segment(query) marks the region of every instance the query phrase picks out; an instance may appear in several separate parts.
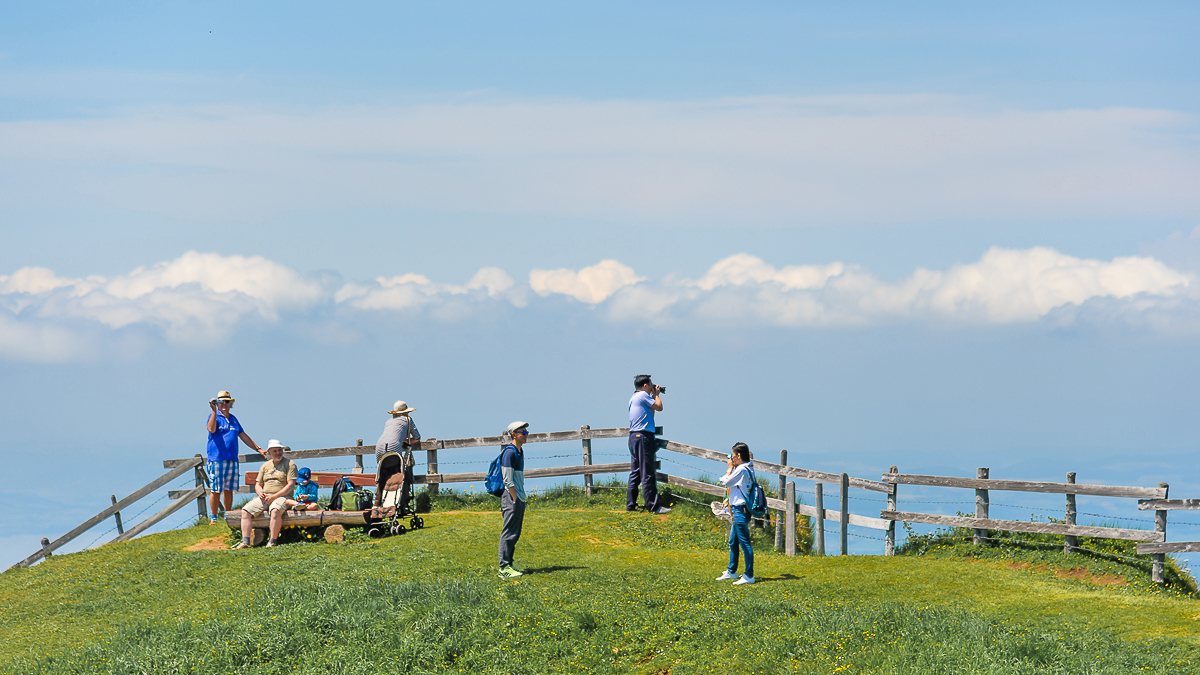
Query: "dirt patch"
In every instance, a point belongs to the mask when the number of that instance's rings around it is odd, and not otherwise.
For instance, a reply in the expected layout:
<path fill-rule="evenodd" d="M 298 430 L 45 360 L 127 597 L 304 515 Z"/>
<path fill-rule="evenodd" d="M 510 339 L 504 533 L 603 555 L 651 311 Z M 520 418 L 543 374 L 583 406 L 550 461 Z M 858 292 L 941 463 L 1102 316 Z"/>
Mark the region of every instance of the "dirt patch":
<path fill-rule="evenodd" d="M 589 543 L 594 544 L 601 544 L 613 547 L 620 547 L 626 545 L 621 540 L 614 540 L 611 542 L 606 542 L 591 535 L 581 534 L 576 537 L 583 539 Z"/>
<path fill-rule="evenodd" d="M 1059 578 L 1076 580 L 1101 585 L 1124 585 L 1128 582 L 1122 577 L 1117 575 L 1096 575 L 1083 568 L 1074 568 L 1067 570 L 1055 570 L 1054 575 Z"/>
<path fill-rule="evenodd" d="M 1069 569 L 1053 569 L 1054 576 L 1061 579 L 1067 579 L 1086 582 L 1098 585 L 1109 585 L 1118 586 L 1127 584 L 1127 580 L 1123 577 L 1118 575 L 1094 574 L 1083 568 L 1073 568 Z M 1023 562 L 1010 562 L 1003 565 L 1007 568 L 1040 572 L 1047 571 L 1051 569 L 1048 565 L 1034 565 Z"/>
<path fill-rule="evenodd" d="M 1074 568 L 1067 570 L 1056 570 L 1054 573 L 1056 577 L 1066 579 L 1078 580 L 1082 581 L 1087 580 L 1089 576 L 1088 571 L 1082 568 Z"/>
<path fill-rule="evenodd" d="M 203 539 L 196 543 L 183 549 L 187 551 L 216 550 L 225 550 L 227 547 L 225 543 L 225 537 L 221 536 L 217 536 Z"/>

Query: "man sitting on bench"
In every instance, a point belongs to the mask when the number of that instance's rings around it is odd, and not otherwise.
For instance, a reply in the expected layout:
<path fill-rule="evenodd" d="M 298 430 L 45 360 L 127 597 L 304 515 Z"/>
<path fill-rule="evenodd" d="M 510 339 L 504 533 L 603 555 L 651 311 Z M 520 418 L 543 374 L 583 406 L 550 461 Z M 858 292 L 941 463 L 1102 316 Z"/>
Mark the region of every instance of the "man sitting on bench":
<path fill-rule="evenodd" d="M 281 530 L 286 503 L 293 492 L 296 483 L 298 471 L 294 462 L 283 457 L 285 447 L 280 441 L 273 439 L 268 444 L 269 460 L 260 468 L 255 486 L 257 496 L 242 508 L 241 520 L 242 540 L 234 549 L 250 548 L 251 544 L 252 519 L 267 509 L 270 513 L 270 535 L 267 547 L 275 546 Z"/>

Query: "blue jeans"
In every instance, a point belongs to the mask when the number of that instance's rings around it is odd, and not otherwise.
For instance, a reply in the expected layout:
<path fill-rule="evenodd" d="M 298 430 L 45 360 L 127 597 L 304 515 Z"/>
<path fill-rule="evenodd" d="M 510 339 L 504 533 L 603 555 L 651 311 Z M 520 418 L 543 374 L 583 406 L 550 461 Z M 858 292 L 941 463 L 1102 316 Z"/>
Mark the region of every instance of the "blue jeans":
<path fill-rule="evenodd" d="M 731 511 L 733 518 L 733 523 L 730 531 L 729 540 L 730 553 L 728 571 L 732 574 L 736 574 L 739 563 L 739 548 L 745 553 L 745 576 L 754 578 L 753 562 L 753 550 L 751 544 L 748 524 L 749 518 L 745 506 L 731 506 Z"/>

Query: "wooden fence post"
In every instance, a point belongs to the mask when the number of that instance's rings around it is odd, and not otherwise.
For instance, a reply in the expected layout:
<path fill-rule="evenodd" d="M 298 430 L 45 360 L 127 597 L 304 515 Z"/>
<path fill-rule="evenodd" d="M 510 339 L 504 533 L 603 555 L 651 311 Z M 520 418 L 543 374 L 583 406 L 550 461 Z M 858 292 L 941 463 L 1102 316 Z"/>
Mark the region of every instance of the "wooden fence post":
<path fill-rule="evenodd" d="M 355 465 L 351 472 L 355 474 L 360 474 L 364 473 L 363 454 L 355 454 Z M 356 442 L 356 446 L 360 447 L 363 446 L 363 439 L 359 438 Z"/>
<path fill-rule="evenodd" d="M 889 525 L 885 535 L 885 556 L 893 556 L 895 551 L 895 537 L 896 525 L 895 521 L 889 521 Z M 892 483 L 887 498 L 887 507 L 889 511 L 897 511 L 897 490 L 898 484 Z M 893 474 L 898 473 L 898 467 L 894 465 L 890 467 L 889 472 Z"/>
<path fill-rule="evenodd" d="M 1075 494 L 1067 493 L 1066 498 L 1065 521 L 1066 525 L 1075 525 L 1077 516 L 1076 498 Z M 1064 553 L 1071 553 L 1077 545 L 1077 537 L 1070 535 L 1065 535 L 1064 542 Z M 1076 472 L 1068 472 L 1066 475 L 1066 482 L 1073 485 L 1076 481 Z"/>
<path fill-rule="evenodd" d="M 581 425 L 582 449 L 583 465 L 592 465 L 591 440 L 587 432 L 590 430 L 590 425 Z M 593 474 L 584 474 L 584 489 L 586 497 L 591 497 L 593 490 Z"/>
<path fill-rule="evenodd" d="M 840 555 L 844 556 L 848 554 L 848 529 L 849 519 L 848 498 L 849 478 L 847 473 L 841 473 L 840 496 Z"/>
<path fill-rule="evenodd" d="M 815 524 L 815 542 L 817 555 L 823 557 L 826 555 L 825 542 L 825 513 L 823 501 L 823 485 L 819 480 L 815 484 L 815 506 L 817 513 Z"/>
<path fill-rule="evenodd" d="M 796 520 L 795 497 L 795 485 L 794 481 L 788 481 L 785 492 L 785 510 L 786 531 L 785 554 L 789 556 L 796 556 Z"/>
<path fill-rule="evenodd" d="M 784 532 L 783 513 L 777 511 L 775 514 L 776 521 L 775 534 L 775 550 L 780 552 L 783 548 L 784 541 Z M 782 499 L 786 489 L 786 476 L 780 474 L 778 495 Z M 787 450 L 783 448 L 780 452 L 780 466 L 787 466 Z"/>
<path fill-rule="evenodd" d="M 1159 553 L 1153 555 L 1152 572 L 1152 580 L 1156 583 L 1161 584 L 1165 583 L 1165 554 Z M 1164 542 L 1165 540 L 1167 519 L 1167 510 L 1156 510 L 1155 515 L 1155 531 L 1162 533 Z M 1161 482 L 1157 485 L 1164 490 L 1163 500 L 1167 498 L 1166 492 L 1170 488 L 1167 483 Z"/>
<path fill-rule="evenodd" d="M 989 494 L 987 489 L 976 489 L 976 503 L 975 518 L 989 518 Z M 987 530 L 981 529 L 974 529 L 973 544 L 978 545 L 988 538 Z M 977 468 L 977 479 L 988 479 L 990 471 L 989 468 Z"/>
<path fill-rule="evenodd" d="M 422 443 L 422 448 L 425 450 L 427 459 L 427 474 L 438 474 L 438 453 L 437 449 L 438 443 L 435 439 L 431 438 Z M 426 491 L 431 495 L 435 495 L 439 494 L 440 482 L 434 482 L 432 483 L 427 483 Z"/>
<path fill-rule="evenodd" d="M 194 487 L 208 487 L 208 478 L 202 464 L 197 466 L 194 470 Z M 202 494 L 197 499 L 198 516 L 202 522 L 208 518 L 208 507 L 206 495 Z M 119 514 L 117 514 L 118 534 L 122 534 Z M 195 456 L 198 458 L 202 457 L 198 452 Z M 116 503 L 114 494 L 112 503 Z"/>
<path fill-rule="evenodd" d="M 119 535 L 123 534 L 124 531 L 120 511 L 115 511 L 114 516 L 117 530 Z M 117 503 L 116 495 L 111 495 L 111 500 L 114 507 Z"/>

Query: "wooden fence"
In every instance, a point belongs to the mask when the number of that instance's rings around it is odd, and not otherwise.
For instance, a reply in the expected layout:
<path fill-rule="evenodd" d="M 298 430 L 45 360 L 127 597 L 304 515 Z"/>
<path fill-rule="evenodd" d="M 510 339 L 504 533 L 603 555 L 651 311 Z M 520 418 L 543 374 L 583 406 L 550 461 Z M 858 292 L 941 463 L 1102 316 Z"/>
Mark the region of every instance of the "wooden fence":
<path fill-rule="evenodd" d="M 974 489 L 976 501 L 975 517 L 953 516 L 897 511 L 894 490 L 889 501 L 889 508 L 881 513 L 881 518 L 892 521 L 911 522 L 974 529 L 974 544 L 987 539 L 989 530 L 1059 534 L 1064 536 L 1064 552 L 1070 552 L 1076 548 L 1078 537 L 1106 538 L 1160 543 L 1155 549 L 1138 545 L 1138 553 L 1153 553 L 1152 579 L 1162 584 L 1166 552 L 1174 552 L 1179 544 L 1162 545 L 1166 535 L 1166 513 L 1168 508 L 1200 508 L 1200 506 L 1163 506 L 1182 502 L 1167 502 L 1168 483 L 1159 483 L 1157 488 L 1076 484 L 1075 473 L 1068 473 L 1064 483 L 1056 483 L 991 479 L 989 468 L 978 468 L 976 478 L 967 478 L 897 473 L 894 465 L 889 473 L 883 474 L 882 481 L 893 486 L 902 484 Z M 1155 530 L 1144 530 L 1076 525 L 1076 495 L 1084 495 L 1139 499 L 1139 509 L 1156 509 Z M 989 514 L 990 494 L 992 490 L 1061 494 L 1066 496 L 1063 522 L 1032 522 L 990 519 Z M 1199 504 L 1200 500 L 1185 500 Z"/>
<path fill-rule="evenodd" d="M 1166 512 L 1173 509 L 1200 509 L 1200 500 L 1167 500 L 1167 484 L 1152 488 L 1075 484 L 1073 472 L 1064 484 L 990 479 L 988 468 L 978 469 L 976 479 L 898 473 L 895 465 L 877 481 L 787 465 L 787 450 L 782 450 L 779 463 L 767 462 L 761 455 L 753 460 L 757 472 L 777 475 L 779 498 L 767 499 L 776 524 L 776 548 L 796 556 L 797 515 L 812 518 L 815 554 L 825 556 L 825 520 L 833 520 L 839 524 L 840 554 L 848 555 L 848 525 L 884 531 L 884 555 L 894 555 L 896 521 L 974 528 L 976 544 L 986 538 L 988 530 L 1054 533 L 1065 535 L 1065 551 L 1073 550 L 1079 535 L 1152 542 L 1138 546 L 1138 552 L 1154 555 L 1153 576 L 1161 584 L 1165 552 L 1200 551 L 1200 542 L 1165 544 Z M 113 504 L 55 541 L 43 540 L 43 547 L 13 567 L 29 566 L 109 517 L 116 519 L 118 534 L 114 541 L 127 541 L 195 500 L 200 518 L 207 517 L 206 485 L 201 455 L 190 458 L 163 460 L 168 472 L 120 501 L 113 496 Z M 579 430 L 528 434 L 527 443 L 577 441 L 581 443 L 581 464 L 526 470 L 526 478 L 583 476 L 585 493 L 592 495 L 594 475 L 629 472 L 629 462 L 593 464 L 591 440 L 627 437 L 628 428 L 593 429 L 584 424 Z M 1139 509 L 1156 510 L 1156 527 L 1154 531 L 1075 525 L 1075 495 L 1140 498 Z M 990 519 L 988 514 L 991 489 L 1066 494 L 1065 523 L 1042 523 Z M 976 512 L 974 518 L 898 511 L 897 488 L 900 484 L 976 489 Z M 415 476 L 415 481 L 435 493 L 441 484 L 483 482 L 485 472 L 445 473 L 438 472 L 439 452 L 501 446 L 506 441 L 502 435 L 470 438 L 422 440 L 421 451 L 425 452 L 427 473 Z M 120 511 L 188 471 L 194 471 L 196 487 L 168 492 L 169 505 L 127 531 L 123 528 Z M 355 456 L 355 465 L 350 474 L 364 473 L 363 455 L 374 451 L 359 440 L 352 446 L 287 451 L 292 460 Z M 878 518 L 850 512 L 848 498 L 851 488 L 885 494 L 888 504 Z M 723 471 L 727 453 L 666 440 L 664 450 L 719 463 L 714 469 Z M 727 493 L 721 486 L 659 472 L 658 481 L 721 498 Z M 796 480 L 813 481 L 814 505 L 798 504 Z M 837 510 L 824 508 L 823 484 L 838 484 L 840 503 Z M 247 464 L 263 460 L 261 454 L 241 455 L 238 460 Z M 241 491 L 252 492 L 247 485 Z"/>

